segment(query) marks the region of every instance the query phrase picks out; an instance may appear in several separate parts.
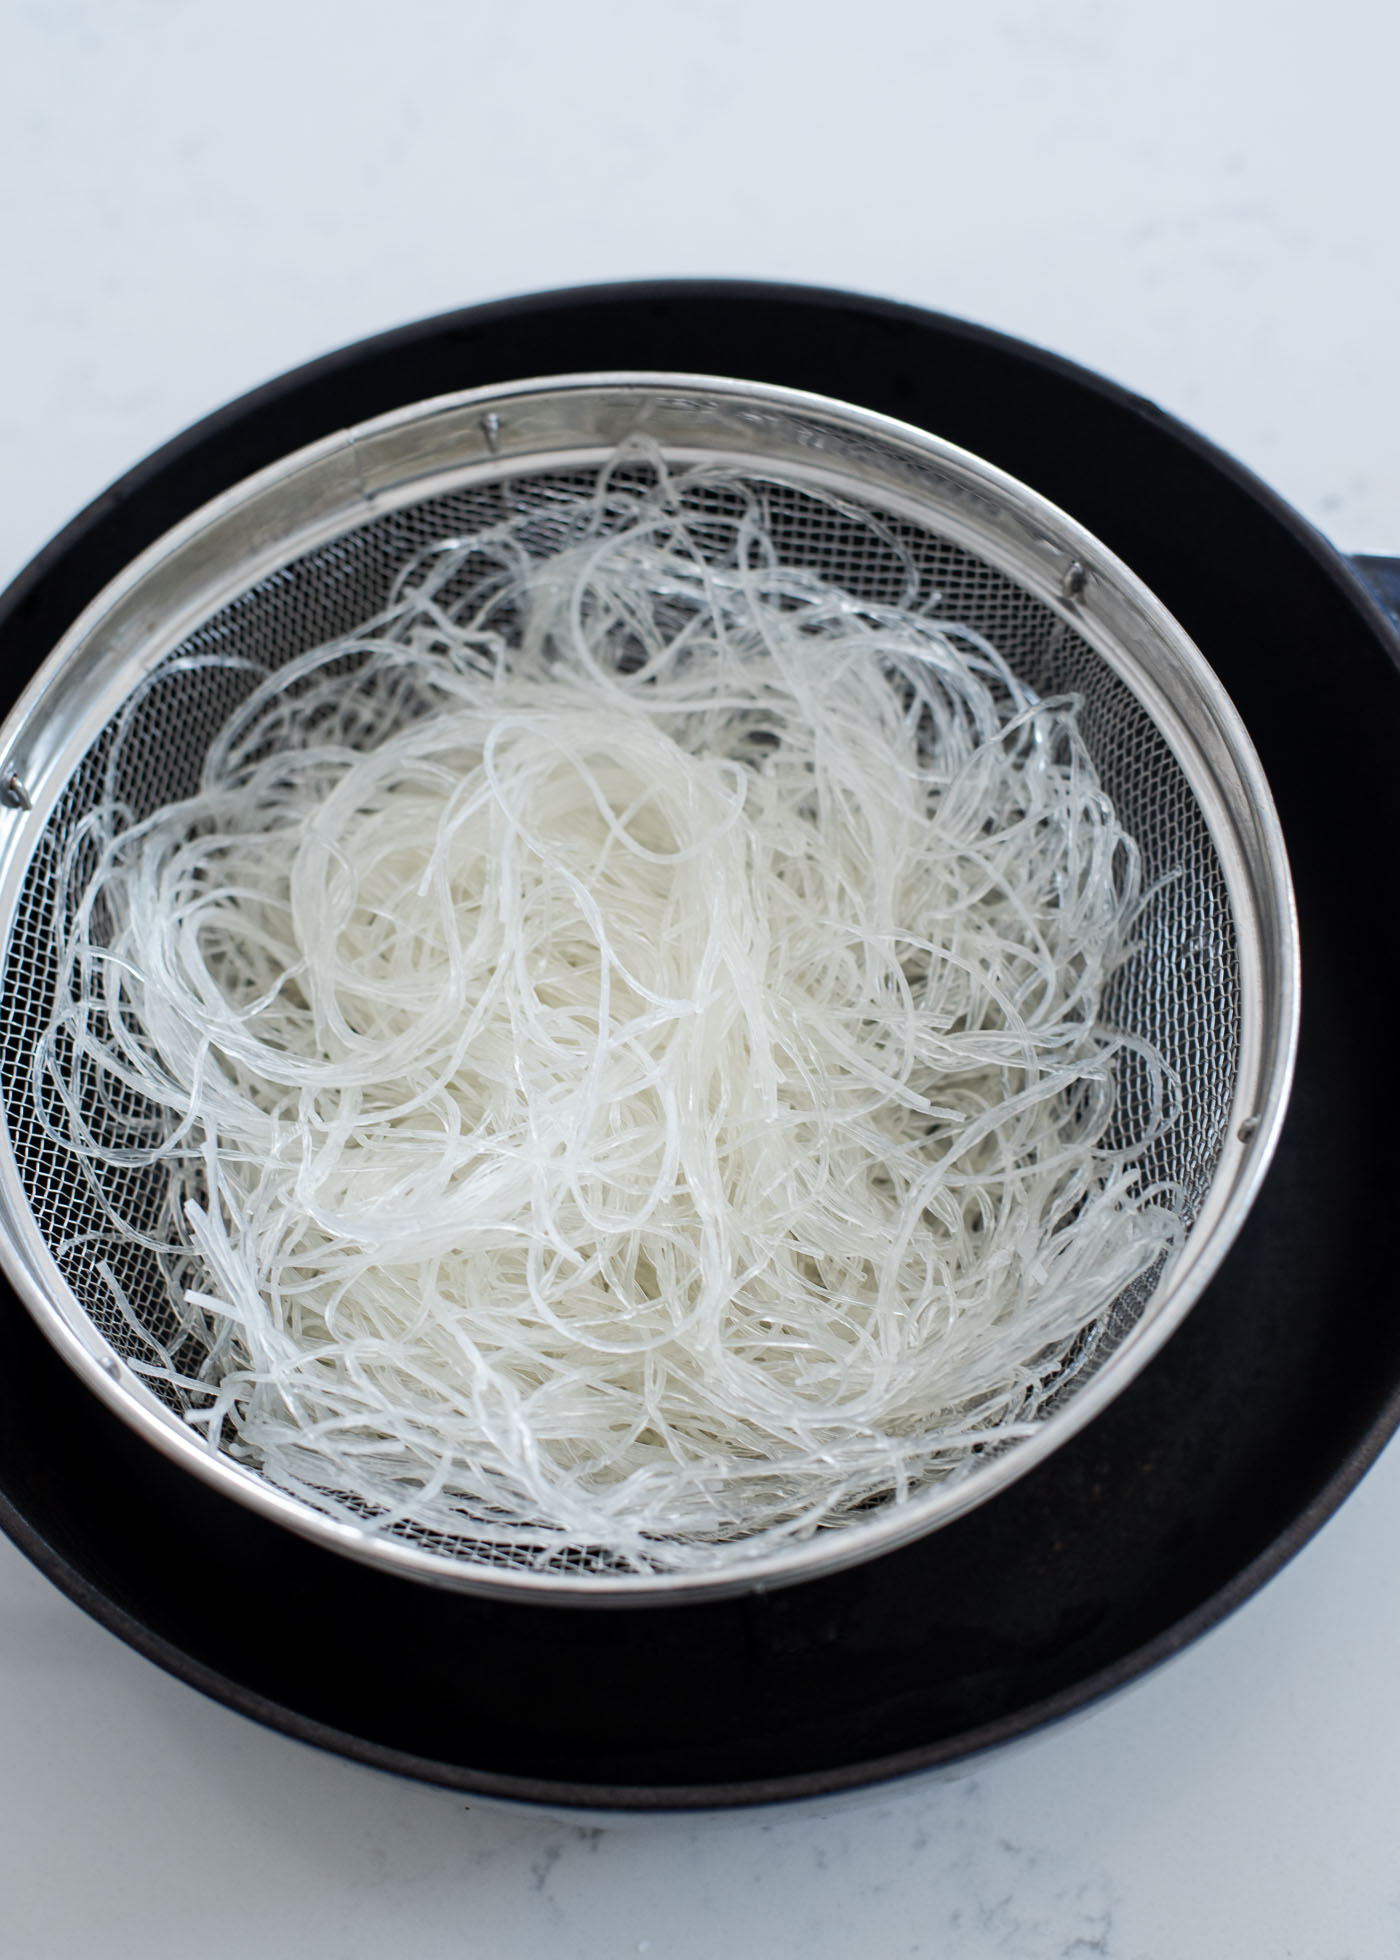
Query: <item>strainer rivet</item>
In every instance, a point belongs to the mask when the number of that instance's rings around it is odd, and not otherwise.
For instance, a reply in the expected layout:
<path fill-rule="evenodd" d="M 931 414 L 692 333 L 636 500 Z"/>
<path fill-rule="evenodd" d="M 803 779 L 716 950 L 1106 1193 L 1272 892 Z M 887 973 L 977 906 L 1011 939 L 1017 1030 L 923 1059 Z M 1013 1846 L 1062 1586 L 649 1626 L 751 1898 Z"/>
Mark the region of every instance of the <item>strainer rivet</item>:
<path fill-rule="evenodd" d="M 32 800 L 22 780 L 16 771 L 10 769 L 0 776 L 0 800 L 8 807 L 19 810 L 28 811 L 32 809 Z"/>
<path fill-rule="evenodd" d="M 1070 563 L 1062 578 L 1061 589 L 1063 598 L 1068 601 L 1078 600 L 1085 588 L 1087 575 L 1083 564 L 1077 559 Z"/>
<path fill-rule="evenodd" d="M 1243 1143 L 1248 1143 L 1259 1129 L 1261 1119 L 1256 1115 L 1248 1118 L 1241 1122 L 1237 1130 L 1237 1138 Z"/>
<path fill-rule="evenodd" d="M 492 455 L 499 453 L 499 439 L 501 424 L 499 415 L 494 412 L 488 412 L 481 417 L 480 424 Z"/>

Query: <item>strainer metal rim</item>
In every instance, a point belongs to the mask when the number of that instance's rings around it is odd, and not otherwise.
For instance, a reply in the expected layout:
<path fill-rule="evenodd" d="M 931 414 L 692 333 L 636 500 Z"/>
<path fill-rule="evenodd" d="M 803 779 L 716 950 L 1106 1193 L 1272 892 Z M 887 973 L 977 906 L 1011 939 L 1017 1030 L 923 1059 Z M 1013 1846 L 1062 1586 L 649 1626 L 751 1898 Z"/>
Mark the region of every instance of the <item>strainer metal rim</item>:
<path fill-rule="evenodd" d="M 1262 768 L 1231 701 L 1194 644 L 1131 570 L 1056 505 L 983 460 L 899 420 L 801 391 L 717 377 L 635 371 L 548 377 L 437 396 L 342 430 L 288 456 L 213 499 L 142 552 L 86 608 L 42 664 L 0 731 L 0 783 L 17 783 L 29 808 L 0 813 L 0 919 L 8 923 L 33 849 L 80 753 L 136 678 L 236 593 L 335 534 L 477 478 L 517 472 L 522 453 L 540 470 L 601 460 L 624 432 L 653 432 L 679 415 L 724 423 L 727 444 L 702 443 L 693 455 L 768 458 L 775 420 L 796 427 L 799 454 L 778 464 L 784 477 L 843 478 L 851 493 L 896 512 L 907 501 L 916 520 L 970 549 L 1053 607 L 1138 696 L 1185 771 L 1220 857 L 1235 917 L 1264 918 L 1267 930 L 1241 933 L 1241 1051 L 1229 1131 L 1204 1207 L 1141 1317 L 1098 1372 L 1027 1438 L 982 1461 L 971 1473 L 853 1526 L 709 1572 L 607 1575 L 480 1567 L 321 1514 L 201 1444 L 109 1348 L 56 1270 L 21 1187 L 7 1129 L 0 1159 L 0 1262 L 43 1331 L 87 1386 L 147 1441 L 208 1484 L 300 1534 L 368 1564 L 462 1590 L 584 1604 L 699 1599 L 816 1577 L 892 1549 L 981 1504 L 1076 1434 L 1132 1380 L 1172 1334 L 1219 1267 L 1266 1174 L 1287 1105 L 1299 1028 L 1298 929 L 1282 833 Z M 541 430 L 562 412 L 593 413 L 593 441 L 540 451 Z M 252 525 L 237 576 L 212 579 L 222 532 Z M 853 465 L 863 450 L 886 470 L 898 461 L 906 490 L 861 481 Z M 935 482 L 955 508 L 919 511 L 919 492 Z M 1151 669 L 1163 661 L 1175 687 L 1170 701 Z M 170 611 L 168 587 L 184 578 L 185 604 Z M 83 704 L 75 727 L 63 721 L 75 698 Z M 1223 768 L 1230 794 L 1214 787 Z"/>

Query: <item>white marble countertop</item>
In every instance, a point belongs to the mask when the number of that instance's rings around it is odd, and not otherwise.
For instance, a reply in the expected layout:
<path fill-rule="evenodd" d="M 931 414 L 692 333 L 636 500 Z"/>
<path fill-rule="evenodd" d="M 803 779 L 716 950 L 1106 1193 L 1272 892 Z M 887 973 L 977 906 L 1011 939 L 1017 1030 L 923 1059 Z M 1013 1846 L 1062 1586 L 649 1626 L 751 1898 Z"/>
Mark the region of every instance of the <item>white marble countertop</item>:
<path fill-rule="evenodd" d="M 274 373 L 370 332 L 478 299 L 582 281 L 688 273 L 791 279 L 885 293 L 1002 327 L 1110 374 L 1188 419 L 1251 465 L 1346 549 L 1400 552 L 1400 145 L 1395 107 L 1400 11 L 1377 0 L 1342 0 L 1324 12 L 1286 0 L 1179 0 L 1170 8 L 1100 0 L 918 0 L 531 4 L 159 0 L 0 0 L 0 583 L 106 482 L 186 423 Z M 839 1808 L 593 1828 L 479 1807 L 317 1755 L 211 1704 L 119 1645 L 0 1541 L 0 1952 L 7 1956 L 515 1957 L 777 1955 L 1104 1956 L 1104 1960 L 1373 1960 L 1400 1954 L 1400 1459 L 1392 1448 L 1333 1522 L 1264 1593 L 1177 1661 L 1105 1709 L 959 1778 L 866 1795 Z"/>

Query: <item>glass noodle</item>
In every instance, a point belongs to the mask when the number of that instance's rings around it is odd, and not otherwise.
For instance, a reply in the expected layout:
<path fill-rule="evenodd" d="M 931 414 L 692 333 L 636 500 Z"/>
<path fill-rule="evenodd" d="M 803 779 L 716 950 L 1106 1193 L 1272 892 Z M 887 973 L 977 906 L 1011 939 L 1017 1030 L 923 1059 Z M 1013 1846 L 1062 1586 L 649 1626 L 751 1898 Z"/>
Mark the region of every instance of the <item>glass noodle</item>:
<path fill-rule="evenodd" d="M 157 1164 L 168 1185 L 157 1242 L 180 1331 L 144 1370 L 178 1384 L 208 1440 L 324 1511 L 557 1554 L 572 1546 L 637 1569 L 700 1569 L 851 1521 L 1030 1431 L 1124 1288 L 1168 1257 L 1182 1233 L 1173 1192 L 1145 1184 L 1137 1159 L 1172 1114 L 1173 1081 L 1161 1057 L 1101 1021 L 1104 985 L 1128 957 L 1142 897 L 1137 854 L 1098 784 L 1069 699 L 1038 699 L 912 578 L 904 605 L 872 605 L 782 560 L 760 485 L 714 465 L 676 475 L 633 445 L 567 522 L 524 514 L 417 555 L 376 617 L 345 638 L 259 675 L 210 748 L 197 794 L 136 821 L 110 793 L 69 848 L 56 1000 L 33 1080 L 44 1122 L 98 1172 Z M 1129 1049 L 1146 1116 L 1129 1146 L 1110 1147 L 1118 1071 Z"/>

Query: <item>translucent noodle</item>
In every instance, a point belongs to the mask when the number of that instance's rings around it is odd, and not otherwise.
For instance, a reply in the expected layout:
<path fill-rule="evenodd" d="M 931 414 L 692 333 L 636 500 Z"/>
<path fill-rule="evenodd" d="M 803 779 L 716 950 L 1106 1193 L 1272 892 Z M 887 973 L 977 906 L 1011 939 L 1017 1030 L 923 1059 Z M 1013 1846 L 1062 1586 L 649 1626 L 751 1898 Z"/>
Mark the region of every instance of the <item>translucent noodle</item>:
<path fill-rule="evenodd" d="M 1031 1432 L 1126 1286 L 1163 1265 L 1182 1233 L 1172 1193 L 1148 1185 L 1136 1166 L 1173 1109 L 1163 1060 L 1102 1021 L 1104 985 L 1128 956 L 1142 896 L 1137 852 L 1099 786 L 1068 699 L 1039 699 L 914 582 L 900 607 L 869 604 L 781 560 L 760 487 L 713 467 L 674 477 L 633 449 L 547 537 L 524 516 L 418 555 L 362 629 L 261 676 L 211 745 L 198 793 L 137 822 L 109 795 L 72 848 L 54 1015 L 34 1068 L 42 1120 L 94 1167 L 159 1165 L 169 1185 L 156 1244 L 182 1334 L 145 1371 L 179 1386 L 207 1440 L 318 1507 L 373 1528 L 411 1525 L 554 1560 L 567 1547 L 638 1569 L 701 1569 L 847 1524 Z M 1129 1054 L 1149 1114 L 1125 1148 L 1116 1082 Z"/>

